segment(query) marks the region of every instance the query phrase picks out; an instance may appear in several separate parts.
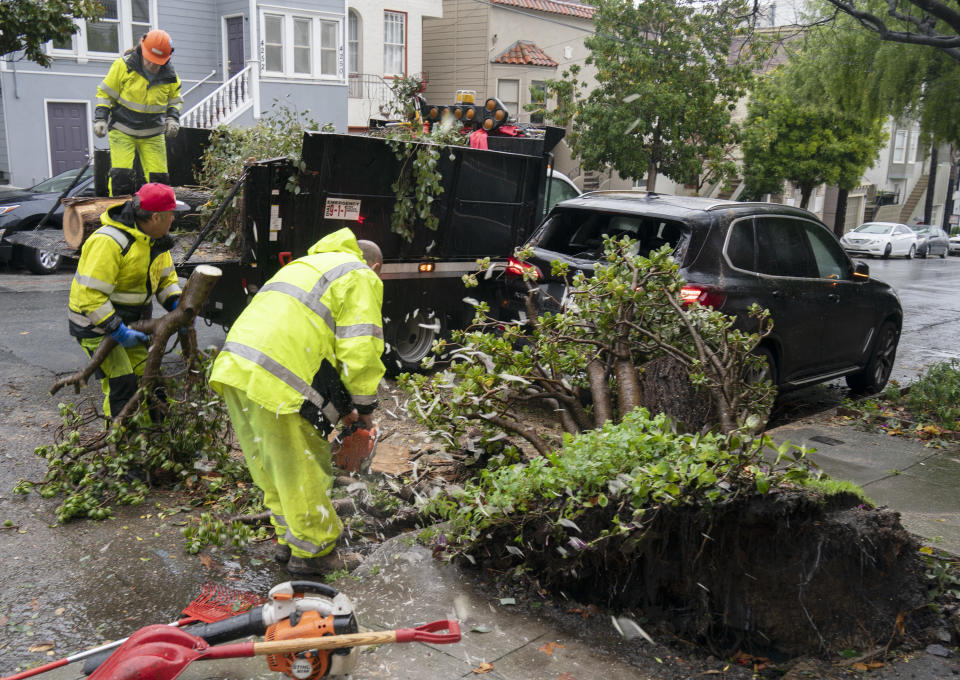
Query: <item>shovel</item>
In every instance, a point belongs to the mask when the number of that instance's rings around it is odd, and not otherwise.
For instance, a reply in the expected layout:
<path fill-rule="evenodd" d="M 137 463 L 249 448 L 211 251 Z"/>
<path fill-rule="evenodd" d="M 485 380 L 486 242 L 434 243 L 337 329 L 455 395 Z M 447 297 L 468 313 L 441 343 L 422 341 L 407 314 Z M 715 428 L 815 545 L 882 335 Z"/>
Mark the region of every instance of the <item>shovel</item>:
<path fill-rule="evenodd" d="M 455 620 L 439 620 L 414 628 L 274 641 L 234 643 L 210 646 L 204 640 L 181 629 L 160 625 L 147 626 L 137 631 L 105 662 L 90 676 L 90 680 L 136 680 L 144 677 L 153 680 L 175 680 L 192 661 L 251 657 L 261 655 L 294 653 L 311 650 L 331 650 L 357 646 L 417 641 L 441 644 L 458 642 L 461 638 L 459 623 Z"/>

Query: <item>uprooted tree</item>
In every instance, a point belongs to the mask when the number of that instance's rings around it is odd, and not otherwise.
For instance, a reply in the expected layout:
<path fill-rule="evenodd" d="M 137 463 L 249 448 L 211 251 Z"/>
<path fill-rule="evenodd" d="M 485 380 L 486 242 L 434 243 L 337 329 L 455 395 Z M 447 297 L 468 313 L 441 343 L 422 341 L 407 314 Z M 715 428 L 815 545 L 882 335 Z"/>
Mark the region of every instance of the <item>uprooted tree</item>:
<path fill-rule="evenodd" d="M 528 324 L 504 324 L 501 333 L 462 332 L 435 348 L 445 366 L 433 376 L 401 376 L 401 384 L 410 396 L 409 410 L 452 450 L 473 460 L 462 486 L 434 492 L 423 508 L 424 515 L 444 521 L 421 534 L 437 554 L 465 560 L 524 585 L 534 598 L 555 593 L 655 620 L 667 611 L 672 629 L 719 649 L 773 647 L 792 654 L 871 648 L 911 634 L 928 622 L 928 591 L 917 546 L 893 512 L 874 509 L 857 486 L 825 478 L 806 458 L 806 449 L 776 443 L 758 429 L 770 405 L 772 387 L 758 377 L 760 359 L 750 356 L 766 329 L 766 315 L 757 309 L 758 333 L 735 331 L 733 320 L 716 311 L 681 302 L 682 279 L 666 250 L 644 257 L 632 255 L 629 241 L 606 241 L 606 257 L 592 277 L 574 276 L 556 311 L 537 316 L 531 307 Z M 679 365 L 712 404 L 720 427 L 691 433 L 663 414 L 653 416 L 644 408 L 643 371 L 665 357 Z M 556 414 L 563 434 L 535 425 L 535 403 L 545 407 L 538 414 Z M 491 324 L 485 305 L 478 303 L 477 325 Z"/>

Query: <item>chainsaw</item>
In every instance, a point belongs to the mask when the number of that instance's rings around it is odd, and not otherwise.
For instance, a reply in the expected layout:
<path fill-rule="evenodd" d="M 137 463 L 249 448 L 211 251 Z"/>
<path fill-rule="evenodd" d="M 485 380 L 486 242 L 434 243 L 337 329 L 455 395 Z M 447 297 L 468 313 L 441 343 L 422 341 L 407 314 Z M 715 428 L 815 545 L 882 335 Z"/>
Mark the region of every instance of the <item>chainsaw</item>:
<path fill-rule="evenodd" d="M 344 426 L 333 441 L 331 450 L 336 466 L 350 473 L 358 472 L 367 473 L 374 455 L 379 435 L 376 425 L 368 429 L 358 426 L 356 422 L 350 425 Z"/>
<path fill-rule="evenodd" d="M 357 633 L 358 627 L 352 604 L 347 596 L 328 585 L 309 581 L 291 581 L 276 585 L 269 592 L 266 602 L 244 613 L 220 621 L 186 626 L 184 630 L 212 645 L 254 635 L 264 635 L 266 641 L 278 641 Z M 315 650 L 269 655 L 267 661 L 270 668 L 299 680 L 313 680 L 329 675 L 344 675 L 350 673 L 357 663 L 356 647 L 332 650 Z M 83 672 L 89 676 L 109 657 L 108 653 L 90 657 L 84 665 Z"/>

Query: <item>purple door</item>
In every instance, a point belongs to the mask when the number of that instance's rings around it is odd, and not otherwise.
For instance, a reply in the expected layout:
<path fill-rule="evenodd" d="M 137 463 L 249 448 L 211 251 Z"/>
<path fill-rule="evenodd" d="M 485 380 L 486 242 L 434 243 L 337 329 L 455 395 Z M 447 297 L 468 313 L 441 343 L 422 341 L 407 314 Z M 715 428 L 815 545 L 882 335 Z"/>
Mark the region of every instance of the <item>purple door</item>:
<path fill-rule="evenodd" d="M 230 17 L 225 20 L 226 25 L 228 66 L 228 78 L 233 76 L 238 72 L 244 68 L 244 52 L 243 17 Z"/>
<path fill-rule="evenodd" d="M 88 125 L 87 104 L 82 102 L 47 102 L 48 134 L 50 142 L 51 166 L 53 175 L 72 169 L 81 167 L 89 155 L 88 138 Z"/>

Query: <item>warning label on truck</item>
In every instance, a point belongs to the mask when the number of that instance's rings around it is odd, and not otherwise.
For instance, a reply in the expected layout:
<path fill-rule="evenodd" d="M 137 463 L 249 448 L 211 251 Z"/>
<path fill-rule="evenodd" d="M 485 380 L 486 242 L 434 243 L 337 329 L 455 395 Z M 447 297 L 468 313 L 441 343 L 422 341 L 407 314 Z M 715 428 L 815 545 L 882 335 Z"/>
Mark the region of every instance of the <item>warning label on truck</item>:
<path fill-rule="evenodd" d="M 357 221 L 360 216 L 361 201 L 357 199 L 349 199 L 327 198 L 325 204 L 324 219 L 337 219 Z"/>

